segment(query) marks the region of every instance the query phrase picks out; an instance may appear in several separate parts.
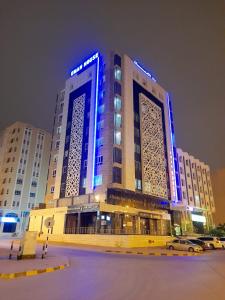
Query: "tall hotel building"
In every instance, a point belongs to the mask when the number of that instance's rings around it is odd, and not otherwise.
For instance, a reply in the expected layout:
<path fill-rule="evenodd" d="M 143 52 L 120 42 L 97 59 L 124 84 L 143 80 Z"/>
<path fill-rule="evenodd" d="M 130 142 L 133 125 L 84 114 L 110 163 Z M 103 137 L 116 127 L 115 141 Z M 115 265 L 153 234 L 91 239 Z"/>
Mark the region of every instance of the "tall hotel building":
<path fill-rule="evenodd" d="M 32 208 L 39 206 L 39 204 L 44 202 L 49 159 L 51 138 L 50 134 L 43 130 L 32 126 L 26 123 L 16 122 L 1 132 L 0 137 L 0 232 L 21 232 L 25 230 L 29 219 L 29 213 Z"/>
<path fill-rule="evenodd" d="M 183 234 L 194 233 L 202 233 L 206 232 L 214 227 L 214 219 L 215 207 L 209 166 L 178 148 L 177 151 L 177 161 L 179 173 L 178 190 L 178 202 L 173 213 L 173 223 L 179 234 L 181 229 Z"/>
<path fill-rule="evenodd" d="M 155 78 L 141 66 L 126 55 L 121 55 L 117 53 L 109 53 L 105 55 L 96 53 L 71 71 L 70 77 L 66 82 L 64 90 L 59 93 L 56 104 L 51 154 L 46 199 L 47 210 L 50 215 L 54 217 L 57 224 L 62 217 L 64 226 L 63 233 L 77 233 L 97 231 L 148 233 L 155 235 L 165 235 L 170 233 L 170 224 L 171 220 L 169 212 L 171 202 L 177 203 L 177 191 L 176 174 L 174 158 L 174 135 L 172 109 L 168 93 L 157 83 Z M 43 218 L 35 220 L 36 227 L 30 227 L 42 231 Z M 64 209 L 58 209 L 63 215 L 57 214 L 57 206 Z M 37 216 L 39 212 L 35 211 L 33 217 Z"/>

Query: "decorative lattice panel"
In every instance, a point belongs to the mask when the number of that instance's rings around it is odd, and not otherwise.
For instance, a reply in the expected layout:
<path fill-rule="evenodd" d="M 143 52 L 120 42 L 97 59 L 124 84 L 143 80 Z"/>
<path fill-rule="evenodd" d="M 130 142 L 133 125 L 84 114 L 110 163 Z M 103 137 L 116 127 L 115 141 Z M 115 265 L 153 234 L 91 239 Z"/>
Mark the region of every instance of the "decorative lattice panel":
<path fill-rule="evenodd" d="M 72 118 L 71 132 L 69 153 L 67 173 L 66 190 L 65 195 L 66 197 L 79 195 L 80 176 L 81 162 L 82 151 L 83 129 L 84 119 L 85 99 L 85 95 L 82 95 L 74 100 Z"/>
<path fill-rule="evenodd" d="M 149 194 L 160 197 L 168 198 L 167 179 L 167 172 L 166 166 L 167 162 L 165 156 L 164 139 L 162 117 L 162 112 L 161 108 L 149 99 L 144 96 L 145 95 L 140 95 L 140 115 L 141 137 L 141 144 L 142 168 L 143 192 Z"/>

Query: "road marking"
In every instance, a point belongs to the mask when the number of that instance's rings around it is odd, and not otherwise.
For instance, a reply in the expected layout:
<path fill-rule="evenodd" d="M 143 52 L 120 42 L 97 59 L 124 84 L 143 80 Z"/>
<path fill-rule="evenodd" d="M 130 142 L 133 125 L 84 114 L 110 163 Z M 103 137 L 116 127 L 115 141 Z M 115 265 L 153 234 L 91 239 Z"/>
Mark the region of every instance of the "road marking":
<path fill-rule="evenodd" d="M 134 254 L 148 256 L 179 256 L 198 256 L 201 254 L 199 253 L 174 253 L 158 252 L 152 252 L 146 253 L 142 252 L 126 251 L 110 250 L 106 250 L 104 251 L 108 253 L 112 253 L 129 254 Z"/>
<path fill-rule="evenodd" d="M 0 279 L 13 279 L 21 277 L 26 277 L 38 275 L 40 274 L 52 272 L 65 269 L 67 267 L 69 267 L 69 264 L 63 264 L 65 265 L 61 265 L 54 267 L 50 267 L 43 269 L 38 269 L 30 270 L 22 272 L 10 273 L 0 273 Z"/>

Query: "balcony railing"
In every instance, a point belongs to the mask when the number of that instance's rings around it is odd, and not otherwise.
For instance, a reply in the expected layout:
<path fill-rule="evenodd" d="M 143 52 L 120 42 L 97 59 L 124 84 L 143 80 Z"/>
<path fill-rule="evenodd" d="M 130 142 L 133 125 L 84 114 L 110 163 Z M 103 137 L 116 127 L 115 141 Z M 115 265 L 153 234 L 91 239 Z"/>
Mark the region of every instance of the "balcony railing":
<path fill-rule="evenodd" d="M 104 228 L 86 227 L 74 228 L 76 227 L 66 227 L 65 230 L 65 234 L 96 234 L 115 235 L 161 235 L 170 235 L 170 233 L 168 232 L 164 232 L 157 230 L 159 231 L 154 230 L 154 231 L 144 229 L 138 230 L 132 228 L 114 229 L 108 228 Z"/>

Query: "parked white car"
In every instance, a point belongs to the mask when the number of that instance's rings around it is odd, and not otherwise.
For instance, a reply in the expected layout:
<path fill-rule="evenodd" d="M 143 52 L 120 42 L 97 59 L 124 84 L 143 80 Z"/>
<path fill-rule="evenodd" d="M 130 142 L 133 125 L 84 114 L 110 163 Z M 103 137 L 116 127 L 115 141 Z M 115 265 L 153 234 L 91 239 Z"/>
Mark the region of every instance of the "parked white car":
<path fill-rule="evenodd" d="M 196 244 L 194 244 L 188 240 L 184 239 L 176 239 L 171 242 L 168 242 L 167 245 L 166 245 L 169 250 L 179 250 L 193 252 L 199 252 L 203 251 L 203 248 L 200 246 Z"/>
<path fill-rule="evenodd" d="M 204 237 L 199 237 L 197 238 L 205 242 L 208 242 L 210 246 L 210 249 L 221 249 L 223 248 L 223 244 L 222 243 L 217 237 L 207 236 L 202 236 Z"/>

